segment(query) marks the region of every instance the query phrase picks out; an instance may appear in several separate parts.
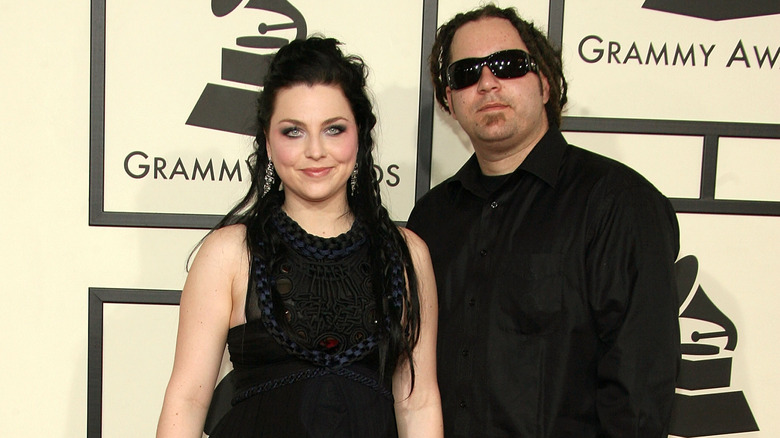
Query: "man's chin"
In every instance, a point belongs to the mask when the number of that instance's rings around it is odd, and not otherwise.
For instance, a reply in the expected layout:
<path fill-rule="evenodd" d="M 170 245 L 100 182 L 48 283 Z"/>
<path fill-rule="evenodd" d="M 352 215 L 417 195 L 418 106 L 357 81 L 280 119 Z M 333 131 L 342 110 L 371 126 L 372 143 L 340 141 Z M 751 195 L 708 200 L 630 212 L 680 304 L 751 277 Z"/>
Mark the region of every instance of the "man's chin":
<path fill-rule="evenodd" d="M 501 112 L 493 112 L 484 115 L 482 119 L 481 125 L 487 128 L 490 128 L 497 125 L 502 125 L 506 123 L 506 119 L 505 115 Z"/>
<path fill-rule="evenodd" d="M 492 145 L 496 146 L 502 144 L 511 139 L 512 135 L 504 130 L 492 130 L 485 132 L 480 132 L 477 137 L 480 143 L 486 145 Z"/>
<path fill-rule="evenodd" d="M 499 141 L 505 139 L 511 135 L 509 127 L 507 125 L 505 118 L 501 117 L 491 117 L 483 119 L 483 122 L 479 127 L 477 131 L 479 137 L 486 141 Z"/>

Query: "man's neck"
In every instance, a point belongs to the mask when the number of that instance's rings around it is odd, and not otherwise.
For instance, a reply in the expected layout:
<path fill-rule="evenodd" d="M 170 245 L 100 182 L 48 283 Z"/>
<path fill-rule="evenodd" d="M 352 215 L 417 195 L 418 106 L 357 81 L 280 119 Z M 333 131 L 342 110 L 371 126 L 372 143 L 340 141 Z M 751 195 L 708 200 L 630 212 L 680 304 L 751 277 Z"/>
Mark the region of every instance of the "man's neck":
<path fill-rule="evenodd" d="M 493 145 L 473 145 L 480 168 L 483 174 L 488 176 L 509 174 L 515 171 L 522 163 L 546 133 L 548 129 L 546 128 L 534 136 L 521 143 L 511 147 L 496 147 Z"/>

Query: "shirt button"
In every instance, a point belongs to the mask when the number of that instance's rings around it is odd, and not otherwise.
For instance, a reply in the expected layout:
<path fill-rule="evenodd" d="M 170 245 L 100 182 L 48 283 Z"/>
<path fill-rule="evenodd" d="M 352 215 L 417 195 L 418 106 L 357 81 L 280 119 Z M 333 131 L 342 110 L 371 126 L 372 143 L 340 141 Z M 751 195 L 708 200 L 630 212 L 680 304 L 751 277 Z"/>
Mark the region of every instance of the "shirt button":
<path fill-rule="evenodd" d="M 499 205 L 497 201 L 493 201 L 492 203 L 491 201 L 490 207 L 494 209 L 498 207 L 498 205 Z"/>
<path fill-rule="evenodd" d="M 479 254 L 482 256 L 486 256 L 487 255 L 487 251 L 483 249 L 484 250 L 480 250 Z"/>
<path fill-rule="evenodd" d="M 474 307 L 475 306 L 475 302 L 476 302 L 474 298 L 472 298 L 468 301 L 468 305 L 471 307 Z"/>
<path fill-rule="evenodd" d="M 469 356 L 469 352 L 468 349 L 463 349 L 461 352 L 461 353 L 463 357 L 467 357 Z"/>
<path fill-rule="evenodd" d="M 466 402 L 464 401 L 460 401 L 459 406 L 462 408 L 466 408 L 467 406 Z"/>

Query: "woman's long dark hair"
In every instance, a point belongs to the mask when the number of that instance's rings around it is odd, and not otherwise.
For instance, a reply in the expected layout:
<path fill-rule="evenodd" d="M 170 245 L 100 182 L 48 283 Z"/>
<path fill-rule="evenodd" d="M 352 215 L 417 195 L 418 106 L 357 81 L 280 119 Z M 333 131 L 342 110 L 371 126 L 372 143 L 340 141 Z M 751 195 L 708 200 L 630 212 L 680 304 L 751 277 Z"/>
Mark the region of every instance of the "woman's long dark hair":
<path fill-rule="evenodd" d="M 295 40 L 280 49 L 271 62 L 258 103 L 257 130 L 253 152 L 248 159 L 251 182 L 247 195 L 215 225 L 215 229 L 234 224 L 244 224 L 247 229 L 247 247 L 251 257 L 258 257 L 264 260 L 270 272 L 284 254 L 278 239 L 270 230 L 269 221 L 272 211 L 283 203 L 285 193 L 280 190 L 280 179 L 276 177 L 269 194 L 262 195 L 266 167 L 269 160 L 266 149 L 266 136 L 274 109 L 275 98 L 280 90 L 303 84 L 310 86 L 319 84 L 337 86 L 342 90 L 351 107 L 358 128 L 357 181 L 355 193 L 351 196 L 349 184 L 344 184 L 349 207 L 356 219 L 366 227 L 370 246 L 370 262 L 372 270 L 372 286 L 377 305 L 378 321 L 389 319 L 390 325 L 378 324 L 380 340 L 379 352 L 381 376 L 391 376 L 400 358 L 407 357 L 410 364 L 412 388 L 414 384 L 414 370 L 411 354 L 419 339 L 420 323 L 420 308 L 416 275 L 406 243 L 381 201 L 380 189 L 373 158 L 374 142 L 372 132 L 376 122 L 371 102 L 366 92 L 367 68 L 361 58 L 354 56 L 345 56 L 339 48 L 340 42 L 331 38 L 311 37 L 305 40 Z M 401 262 L 406 274 L 407 287 L 403 294 L 402 309 L 395 306 L 392 299 L 392 267 Z M 251 274 L 248 293 L 255 293 Z"/>

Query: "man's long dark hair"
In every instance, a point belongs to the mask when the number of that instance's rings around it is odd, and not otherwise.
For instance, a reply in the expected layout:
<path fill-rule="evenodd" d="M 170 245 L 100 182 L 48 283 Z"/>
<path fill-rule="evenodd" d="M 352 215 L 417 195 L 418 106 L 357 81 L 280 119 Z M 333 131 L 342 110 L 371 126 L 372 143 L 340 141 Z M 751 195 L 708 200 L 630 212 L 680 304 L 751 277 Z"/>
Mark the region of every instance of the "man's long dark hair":
<path fill-rule="evenodd" d="M 413 388 L 414 370 L 411 354 L 419 339 L 420 323 L 420 308 L 416 275 L 408 247 L 400 231 L 391 219 L 381 200 L 380 188 L 372 154 L 374 146 L 372 131 L 376 123 L 372 105 L 366 91 L 367 68 L 360 57 L 346 56 L 340 50 L 340 42 L 331 38 L 311 37 L 305 40 L 295 40 L 280 49 L 271 62 L 258 103 L 257 120 L 257 132 L 253 151 L 248 160 L 251 178 L 251 185 L 245 197 L 216 225 L 215 229 L 233 224 L 244 224 L 247 229 L 247 247 L 251 257 L 260 257 L 271 272 L 283 255 L 283 248 L 270 225 L 271 213 L 284 202 L 284 191 L 280 189 L 280 180 L 277 176 L 268 194 L 262 196 L 266 166 L 269 160 L 266 149 L 266 138 L 278 91 L 298 85 L 328 85 L 340 87 L 350 105 L 358 127 L 357 181 L 355 193 L 351 194 L 350 184 L 345 184 L 349 208 L 356 219 L 366 227 L 370 248 L 371 282 L 377 306 L 377 322 L 389 318 L 390 324 L 377 324 L 380 338 L 379 355 L 381 376 L 392 376 L 399 358 L 407 357 L 409 361 Z M 393 263 L 400 263 L 405 271 L 407 282 L 401 308 L 394 306 L 392 296 Z M 254 284 L 250 273 L 250 288 L 247 293 L 254 293 Z"/>
<path fill-rule="evenodd" d="M 439 103 L 445 111 L 450 112 L 449 104 L 446 99 L 446 70 L 451 62 L 451 45 L 456 31 L 466 23 L 490 17 L 507 19 L 515 27 L 533 59 L 537 62 L 540 71 L 548 80 L 550 88 L 550 98 L 545 106 L 548 120 L 550 124 L 560 127 L 562 111 L 567 101 L 567 84 L 563 72 L 560 48 L 553 47 L 546 36 L 531 23 L 520 18 L 515 8 L 500 8 L 492 4 L 488 4 L 477 9 L 464 13 L 458 14 L 438 29 L 429 60 L 429 67 L 436 98 Z"/>

